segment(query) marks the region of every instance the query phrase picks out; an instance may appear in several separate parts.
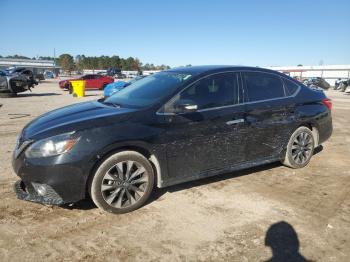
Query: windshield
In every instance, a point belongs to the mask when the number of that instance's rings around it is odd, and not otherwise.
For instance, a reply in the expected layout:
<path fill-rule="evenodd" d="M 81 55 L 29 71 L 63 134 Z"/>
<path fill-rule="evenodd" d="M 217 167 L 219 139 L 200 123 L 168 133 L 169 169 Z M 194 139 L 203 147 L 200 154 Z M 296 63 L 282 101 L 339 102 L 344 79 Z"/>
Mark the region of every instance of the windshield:
<path fill-rule="evenodd" d="M 183 74 L 171 72 L 161 72 L 149 76 L 134 82 L 126 88 L 123 89 L 105 100 L 104 103 L 110 104 L 114 104 L 122 106 L 138 107 L 137 108 L 148 106 L 154 104 L 170 94 L 175 91 L 178 87 L 191 78 L 191 74 Z"/>

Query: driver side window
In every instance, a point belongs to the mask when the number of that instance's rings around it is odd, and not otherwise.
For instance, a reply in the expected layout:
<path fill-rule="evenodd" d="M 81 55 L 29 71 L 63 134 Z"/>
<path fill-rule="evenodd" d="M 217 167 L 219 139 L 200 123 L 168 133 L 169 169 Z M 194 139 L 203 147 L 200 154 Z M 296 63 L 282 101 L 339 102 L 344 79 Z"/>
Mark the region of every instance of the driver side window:
<path fill-rule="evenodd" d="M 198 106 L 198 110 L 231 105 L 238 104 L 239 95 L 238 78 L 238 73 L 228 72 L 230 73 L 219 73 L 202 79 L 192 85 L 180 93 L 179 99 L 184 100 L 189 100 L 194 102 Z"/>

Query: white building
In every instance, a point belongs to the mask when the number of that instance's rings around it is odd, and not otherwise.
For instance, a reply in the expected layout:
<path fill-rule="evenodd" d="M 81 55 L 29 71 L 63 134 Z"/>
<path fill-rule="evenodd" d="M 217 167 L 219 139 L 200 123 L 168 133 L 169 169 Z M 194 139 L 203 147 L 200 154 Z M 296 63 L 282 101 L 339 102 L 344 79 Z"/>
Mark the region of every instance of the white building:
<path fill-rule="evenodd" d="M 335 83 L 336 79 L 340 78 L 345 80 L 350 78 L 350 65 L 322 65 L 318 66 L 293 66 L 271 67 L 266 67 L 266 68 L 278 71 L 286 74 L 292 77 L 297 77 L 303 79 L 313 77 L 321 77 L 323 78 L 332 85 L 336 84 Z"/>
<path fill-rule="evenodd" d="M 24 67 L 31 70 L 35 73 L 42 73 L 47 70 L 54 72 L 55 74 L 59 73 L 60 67 L 56 65 L 54 61 L 50 60 L 38 60 L 26 59 L 0 58 L 0 69 L 5 69 L 9 67 Z"/>

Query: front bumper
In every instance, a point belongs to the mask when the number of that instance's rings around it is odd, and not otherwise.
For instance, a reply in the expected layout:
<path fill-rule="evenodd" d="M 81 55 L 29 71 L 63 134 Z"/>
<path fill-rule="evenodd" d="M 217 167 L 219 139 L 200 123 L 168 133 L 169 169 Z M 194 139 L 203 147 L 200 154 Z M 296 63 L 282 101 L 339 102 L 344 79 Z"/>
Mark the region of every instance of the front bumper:
<path fill-rule="evenodd" d="M 60 205 L 66 203 L 73 203 L 83 199 L 86 197 L 86 185 L 90 170 L 91 170 L 93 163 L 88 161 L 87 158 L 81 158 L 78 160 L 78 156 L 75 157 L 70 154 L 38 159 L 27 159 L 23 151 L 18 157 L 13 157 L 12 163 L 14 171 L 21 180 L 22 181 L 15 185 L 15 190 L 19 199 L 48 204 Z M 46 190 L 46 194 L 39 194 L 36 185 L 42 185 Z"/>
<path fill-rule="evenodd" d="M 26 185 L 23 181 L 19 180 L 14 185 L 14 189 L 18 199 L 39 203 L 46 205 L 62 205 L 66 203 L 63 200 L 52 188 L 48 186 L 46 187 L 47 189 L 45 194 L 43 195 L 39 195 L 30 184 Z"/>

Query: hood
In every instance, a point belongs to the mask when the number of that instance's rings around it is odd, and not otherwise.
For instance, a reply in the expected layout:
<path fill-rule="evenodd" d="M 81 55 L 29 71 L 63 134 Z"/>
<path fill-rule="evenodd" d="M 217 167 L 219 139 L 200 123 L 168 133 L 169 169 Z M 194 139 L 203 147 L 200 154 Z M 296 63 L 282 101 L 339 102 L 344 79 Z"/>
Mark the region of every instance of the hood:
<path fill-rule="evenodd" d="M 136 109 L 124 108 L 119 108 L 103 104 L 97 101 L 93 101 L 91 102 L 85 102 L 65 107 L 43 114 L 29 123 L 23 130 L 22 137 L 25 139 L 34 139 L 38 136 L 49 136 L 72 131 L 77 131 L 89 128 L 92 128 L 100 126 L 116 124 L 119 121 L 123 121 L 129 118 L 132 112 L 136 111 Z"/>

